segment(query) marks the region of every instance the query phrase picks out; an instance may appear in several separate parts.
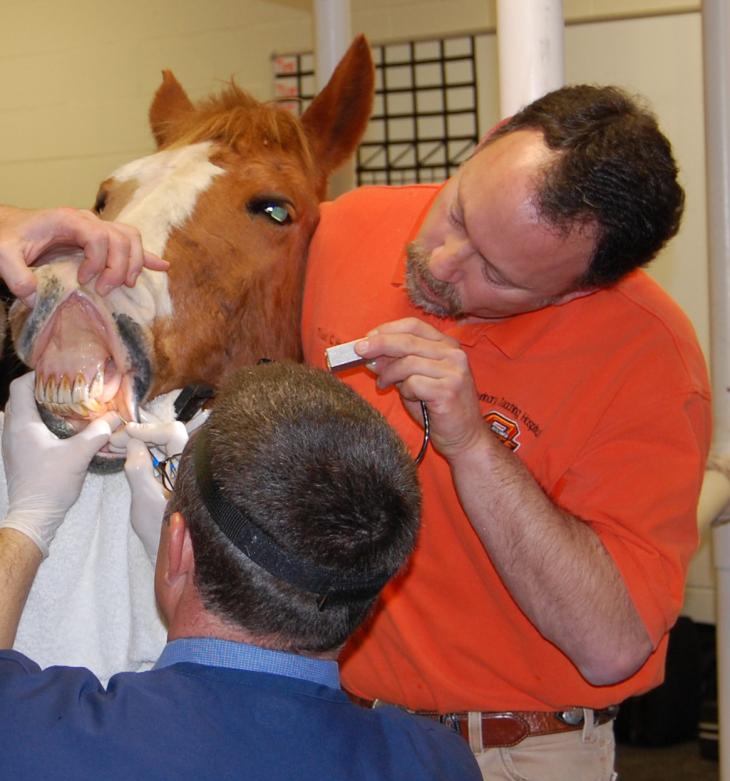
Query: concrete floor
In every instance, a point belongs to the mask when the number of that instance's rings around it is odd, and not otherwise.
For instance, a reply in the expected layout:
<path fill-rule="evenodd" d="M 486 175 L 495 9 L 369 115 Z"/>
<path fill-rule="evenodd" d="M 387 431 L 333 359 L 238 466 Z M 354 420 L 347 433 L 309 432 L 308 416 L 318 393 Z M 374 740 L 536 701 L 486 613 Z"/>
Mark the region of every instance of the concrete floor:
<path fill-rule="evenodd" d="M 717 781 L 719 774 L 718 762 L 701 756 L 698 741 L 690 741 L 667 747 L 649 748 L 640 748 L 621 744 L 617 746 L 617 768 L 619 781 Z"/>

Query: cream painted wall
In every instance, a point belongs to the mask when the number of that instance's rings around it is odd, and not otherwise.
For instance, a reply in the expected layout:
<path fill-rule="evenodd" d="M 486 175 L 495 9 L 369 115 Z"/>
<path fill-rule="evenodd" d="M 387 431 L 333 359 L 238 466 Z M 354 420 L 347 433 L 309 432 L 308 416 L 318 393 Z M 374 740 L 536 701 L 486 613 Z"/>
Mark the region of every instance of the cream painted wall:
<path fill-rule="evenodd" d="M 708 271 L 705 202 L 703 92 L 700 12 L 692 13 L 632 20 L 570 25 L 566 33 L 566 82 L 586 81 L 617 84 L 647 97 L 672 143 L 687 197 L 681 231 L 649 268 L 650 272 L 673 296 L 692 319 L 705 354 L 709 359 Z"/>
<path fill-rule="evenodd" d="M 0 6 L 0 202 L 31 206 L 65 204 L 88 207 L 93 201 L 98 182 L 121 163 L 154 150 L 145 115 L 163 68 L 172 68 L 193 99 L 207 93 L 231 76 L 261 99 L 272 96 L 271 54 L 311 49 L 313 28 L 310 0 L 130 0 L 116 7 L 85 0 L 4 0 Z M 565 0 L 567 81 L 614 82 L 646 95 L 674 144 L 688 194 L 687 215 L 680 235 L 653 266 L 652 272 L 692 317 L 705 352 L 709 354 L 706 242 L 705 238 L 700 3 L 675 0 Z M 353 29 L 381 42 L 473 31 L 493 31 L 496 21 L 495 0 L 352 0 Z M 496 44 L 490 33 L 479 47 L 482 68 L 481 121 L 483 131 L 498 117 Z"/>
<path fill-rule="evenodd" d="M 0 201 L 30 206 L 66 204 L 77 206 L 92 205 L 98 182 L 119 164 L 153 150 L 147 123 L 147 109 L 163 68 L 171 68 L 195 99 L 232 76 L 259 98 L 271 97 L 270 55 L 276 48 L 297 49 L 311 47 L 311 4 L 306 0 L 205 0 L 128 0 L 116 5 L 84 0 L 4 0 L 0 5 Z"/>

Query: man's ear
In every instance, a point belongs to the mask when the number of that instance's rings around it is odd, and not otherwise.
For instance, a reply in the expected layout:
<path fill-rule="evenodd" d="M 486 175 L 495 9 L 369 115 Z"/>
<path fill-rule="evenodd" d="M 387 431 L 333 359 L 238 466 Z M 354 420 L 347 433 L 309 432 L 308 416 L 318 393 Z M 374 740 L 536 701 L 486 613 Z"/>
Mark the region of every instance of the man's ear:
<path fill-rule="evenodd" d="M 192 543 L 185 518 L 180 512 L 173 512 L 168 519 L 165 571 L 166 578 L 170 584 L 176 579 L 194 571 L 194 560 Z"/>
<path fill-rule="evenodd" d="M 192 543 L 185 519 L 179 511 L 170 515 L 163 524 L 157 559 L 155 577 L 155 592 L 159 608 L 171 634 L 180 620 L 180 614 L 188 600 L 189 595 L 194 592 L 194 560 Z"/>

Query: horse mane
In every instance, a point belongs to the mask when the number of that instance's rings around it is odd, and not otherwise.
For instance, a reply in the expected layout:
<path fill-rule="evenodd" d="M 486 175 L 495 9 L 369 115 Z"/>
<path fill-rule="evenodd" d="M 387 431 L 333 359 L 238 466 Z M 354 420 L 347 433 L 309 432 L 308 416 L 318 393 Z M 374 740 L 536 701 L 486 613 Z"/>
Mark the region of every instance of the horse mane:
<path fill-rule="evenodd" d="M 166 148 L 175 148 L 208 140 L 215 140 L 234 147 L 248 143 L 265 146 L 271 150 L 278 149 L 298 153 L 307 169 L 313 169 L 314 162 L 307 136 L 299 119 L 290 112 L 273 102 L 264 103 L 257 100 L 232 81 L 221 92 L 200 100 L 194 105 L 193 110 L 165 121 Z"/>

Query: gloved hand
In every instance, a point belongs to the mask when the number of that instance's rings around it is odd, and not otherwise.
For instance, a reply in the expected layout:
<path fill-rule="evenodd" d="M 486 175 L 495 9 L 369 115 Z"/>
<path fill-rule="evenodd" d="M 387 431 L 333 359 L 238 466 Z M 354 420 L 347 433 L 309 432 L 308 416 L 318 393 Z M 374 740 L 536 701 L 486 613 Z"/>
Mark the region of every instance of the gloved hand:
<path fill-rule="evenodd" d="M 92 422 L 82 431 L 71 438 L 60 439 L 47 428 L 39 416 L 34 397 L 35 373 L 28 373 L 11 383 L 9 400 L 6 406 L 2 439 L 2 450 L 9 500 L 7 515 L 0 523 L 0 527 L 12 528 L 25 534 L 38 546 L 44 557 L 48 555 L 48 547 L 68 510 L 78 498 L 91 460 L 98 450 L 109 440 L 112 429 L 120 420 L 116 413 L 108 413 Z"/>
<path fill-rule="evenodd" d="M 148 422 L 142 423 L 131 422 L 112 437 L 112 445 L 116 448 L 126 446 L 125 472 L 131 491 L 131 526 L 142 542 L 151 561 L 155 562 L 159 541 L 161 523 L 169 495 L 155 473 L 152 457 L 146 444 L 154 445 L 159 459 L 180 455 L 189 436 L 184 424 L 178 421 L 168 422 L 153 422 L 151 414 L 146 415 Z"/>

